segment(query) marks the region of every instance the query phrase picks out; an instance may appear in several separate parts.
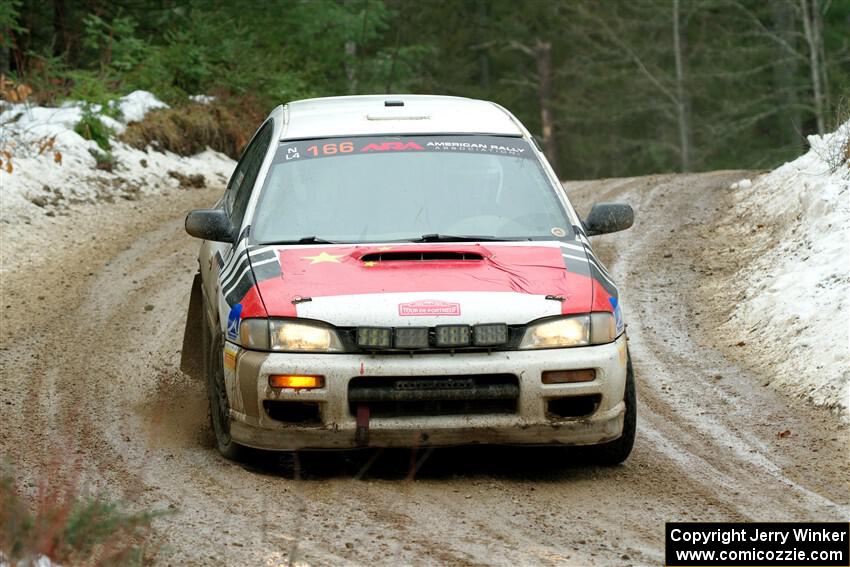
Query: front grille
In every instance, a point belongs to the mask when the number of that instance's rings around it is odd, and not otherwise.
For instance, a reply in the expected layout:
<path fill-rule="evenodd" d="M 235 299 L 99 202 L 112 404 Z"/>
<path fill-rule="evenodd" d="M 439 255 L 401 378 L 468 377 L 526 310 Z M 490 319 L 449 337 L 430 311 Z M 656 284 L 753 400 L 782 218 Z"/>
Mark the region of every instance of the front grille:
<path fill-rule="evenodd" d="M 436 326 L 427 328 L 428 336 L 428 346 L 424 348 L 384 347 L 359 346 L 357 337 L 358 327 L 336 327 L 337 334 L 344 346 L 346 352 L 356 352 L 386 355 L 397 354 L 412 354 L 481 352 L 504 351 L 516 350 L 527 328 L 523 325 L 507 325 L 506 340 L 503 344 L 483 345 L 470 344 L 462 346 L 444 347 L 438 345 Z M 427 329 L 416 327 L 407 327 L 393 328 L 387 327 L 391 334 L 390 338 L 394 343 L 396 334 L 400 329 Z M 470 325 L 470 332 L 474 334 L 474 327 Z"/>
<path fill-rule="evenodd" d="M 519 395 L 519 382 L 517 376 L 510 374 L 488 374 L 482 375 L 372 377 L 357 377 L 350 380 L 348 389 L 349 409 L 352 415 L 356 415 L 358 405 L 368 406 L 371 417 L 437 416 L 448 415 L 508 414 L 517 412 L 517 402 Z"/>

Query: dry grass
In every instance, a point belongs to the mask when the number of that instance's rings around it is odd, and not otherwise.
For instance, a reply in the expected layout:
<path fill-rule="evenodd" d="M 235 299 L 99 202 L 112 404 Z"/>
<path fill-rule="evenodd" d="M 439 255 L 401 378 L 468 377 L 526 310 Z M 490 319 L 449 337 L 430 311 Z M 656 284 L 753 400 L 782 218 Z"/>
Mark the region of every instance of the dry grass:
<path fill-rule="evenodd" d="M 82 494 L 76 484 L 63 481 L 59 466 L 42 480 L 33 494 L 28 494 L 18 486 L 9 465 L 0 463 L 0 565 L 5 561 L 12 565 L 31 565 L 42 556 L 62 565 L 91 565 L 110 566 L 141 565 L 147 562 L 144 542 L 150 530 L 151 520 L 161 514 L 151 512 L 131 513 L 124 511 L 122 505 L 103 498 Z"/>
<path fill-rule="evenodd" d="M 234 158 L 238 157 L 247 142 L 264 117 L 253 104 L 215 103 L 209 104 L 191 104 L 175 108 L 155 110 L 147 114 L 143 122 L 130 124 L 120 139 L 139 150 L 150 146 L 157 150 L 174 152 L 180 155 L 193 155 L 204 150 L 208 147 L 226 154 Z"/>
<path fill-rule="evenodd" d="M 823 155 L 819 156 L 828 164 L 830 173 L 834 173 L 840 170 L 845 170 L 850 164 L 850 120 L 836 128 L 833 133 L 833 140 L 829 147 L 824 150 Z"/>
<path fill-rule="evenodd" d="M 843 98 L 838 101 L 836 107 L 833 130 L 837 137 L 836 146 L 828 162 L 833 172 L 837 170 L 841 167 L 850 167 L 850 98 Z"/>

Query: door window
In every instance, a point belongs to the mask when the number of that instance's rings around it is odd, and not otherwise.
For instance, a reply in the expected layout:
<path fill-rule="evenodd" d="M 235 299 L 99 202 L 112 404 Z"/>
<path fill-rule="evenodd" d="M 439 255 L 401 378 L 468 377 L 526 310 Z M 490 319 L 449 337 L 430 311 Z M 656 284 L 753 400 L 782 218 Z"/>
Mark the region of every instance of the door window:
<path fill-rule="evenodd" d="M 272 139 L 273 129 L 273 121 L 269 120 L 261 128 L 243 154 L 231 178 L 225 197 L 225 208 L 230 215 L 232 224 L 236 227 L 240 227 L 258 174 Z"/>

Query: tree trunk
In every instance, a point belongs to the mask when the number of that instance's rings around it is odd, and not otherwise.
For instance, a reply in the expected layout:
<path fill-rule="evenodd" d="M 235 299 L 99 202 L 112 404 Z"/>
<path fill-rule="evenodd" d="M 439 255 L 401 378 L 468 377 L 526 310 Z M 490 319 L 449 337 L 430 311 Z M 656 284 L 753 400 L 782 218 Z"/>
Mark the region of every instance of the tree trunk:
<path fill-rule="evenodd" d="M 481 88 L 485 90 L 490 87 L 490 58 L 486 51 L 482 50 L 479 55 L 479 83 Z"/>
<path fill-rule="evenodd" d="M 829 113 L 831 108 L 828 78 L 828 65 L 823 38 L 823 20 L 818 0 L 812 0 L 812 10 L 813 34 L 818 48 L 821 76 L 822 97 L 825 113 Z"/>
<path fill-rule="evenodd" d="M 11 52 L 10 48 L 0 44 L 0 75 L 8 75 L 10 70 L 10 64 L 11 60 L 10 56 Z"/>
<path fill-rule="evenodd" d="M 551 56 L 551 43 L 547 41 L 537 40 L 535 47 L 535 53 L 538 82 L 538 99 L 541 116 L 541 123 L 544 153 L 555 171 L 558 172 L 556 140 L 554 129 L 554 120 L 552 110 L 552 79 Z"/>
<path fill-rule="evenodd" d="M 354 95 L 358 94 L 359 65 L 359 57 L 357 41 L 354 39 L 347 39 L 344 44 L 344 52 L 345 56 L 343 60 L 344 71 L 347 81 L 348 95 Z M 354 4 L 354 0 L 343 0 L 343 5 L 349 7 Z M 363 6 L 365 11 L 365 9 L 368 4 Z"/>
<path fill-rule="evenodd" d="M 28 55 L 31 37 L 30 32 L 33 28 L 35 16 L 33 7 L 25 0 L 21 4 L 18 10 L 20 23 L 22 29 L 18 31 L 9 30 L 11 45 L 10 52 L 13 68 L 16 72 L 19 81 L 24 81 L 28 79 L 29 66 L 28 65 Z"/>
<path fill-rule="evenodd" d="M 401 28 L 399 25 L 396 29 L 393 52 L 391 58 L 391 63 L 389 72 L 388 72 L 386 80 L 385 93 L 389 94 L 393 92 L 393 86 L 394 84 L 398 57 L 400 45 L 401 32 Z"/>
<path fill-rule="evenodd" d="M 361 84 L 363 81 L 363 64 L 364 54 L 362 53 L 366 40 L 366 35 L 368 18 L 369 0 L 364 0 L 363 8 L 362 25 L 360 41 L 361 48 L 358 51 L 355 42 L 347 42 L 346 49 L 349 50 L 349 43 L 356 52 L 356 69 L 353 81 L 349 83 L 352 90 L 352 94 L 360 94 Z"/>
<path fill-rule="evenodd" d="M 67 52 L 69 47 L 67 28 L 67 8 L 65 0 L 53 0 L 53 30 L 54 34 L 53 43 L 53 56 L 61 56 Z"/>
<path fill-rule="evenodd" d="M 488 25 L 490 17 L 489 10 L 490 2 L 480 1 L 478 4 L 478 28 L 477 26 L 478 35 L 477 42 L 482 43 L 486 42 L 490 35 L 490 26 Z M 480 49 L 478 56 L 479 76 L 479 84 L 482 89 L 486 90 L 490 88 L 490 63 L 489 50 L 486 46 Z"/>
<path fill-rule="evenodd" d="M 348 84 L 348 90 L 349 94 L 357 94 L 357 76 L 356 67 L 357 45 L 355 41 L 350 40 L 345 42 L 344 48 L 346 57 L 344 65 L 346 77 Z"/>
<path fill-rule="evenodd" d="M 801 149 L 802 141 L 802 121 L 799 109 L 799 102 L 797 94 L 798 78 L 798 63 L 796 58 L 789 58 L 787 49 L 781 45 L 776 46 L 776 56 L 777 62 L 774 66 L 773 72 L 776 89 L 779 93 L 779 101 L 783 110 L 777 114 L 778 126 L 785 144 L 790 148 Z M 792 46 L 795 44 L 794 21 L 791 0 L 771 0 L 771 8 L 774 31 L 785 43 Z"/>
<path fill-rule="evenodd" d="M 809 52 L 810 74 L 813 92 L 813 98 L 818 134 L 823 135 L 825 131 L 823 87 L 822 83 L 823 73 L 820 58 L 821 48 L 819 35 L 815 21 L 820 18 L 817 0 L 800 0 L 801 12 L 805 36 Z"/>
<path fill-rule="evenodd" d="M 684 52 L 686 45 L 686 39 L 682 32 L 680 24 L 680 0 L 673 0 L 672 8 L 673 34 L 676 81 L 676 106 L 679 138 L 681 172 L 687 172 L 691 170 L 691 132 L 689 100 L 685 83 Z"/>

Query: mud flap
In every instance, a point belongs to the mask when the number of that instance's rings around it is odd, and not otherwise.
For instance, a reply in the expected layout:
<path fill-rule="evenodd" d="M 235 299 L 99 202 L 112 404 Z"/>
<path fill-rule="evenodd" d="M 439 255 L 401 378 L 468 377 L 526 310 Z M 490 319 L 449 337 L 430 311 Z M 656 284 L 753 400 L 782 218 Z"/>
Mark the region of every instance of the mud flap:
<path fill-rule="evenodd" d="M 189 304 L 187 313 L 182 347 L 180 368 L 182 372 L 195 379 L 204 379 L 204 350 L 203 299 L 201 285 L 201 277 L 198 272 L 194 277 L 191 290 Z"/>

